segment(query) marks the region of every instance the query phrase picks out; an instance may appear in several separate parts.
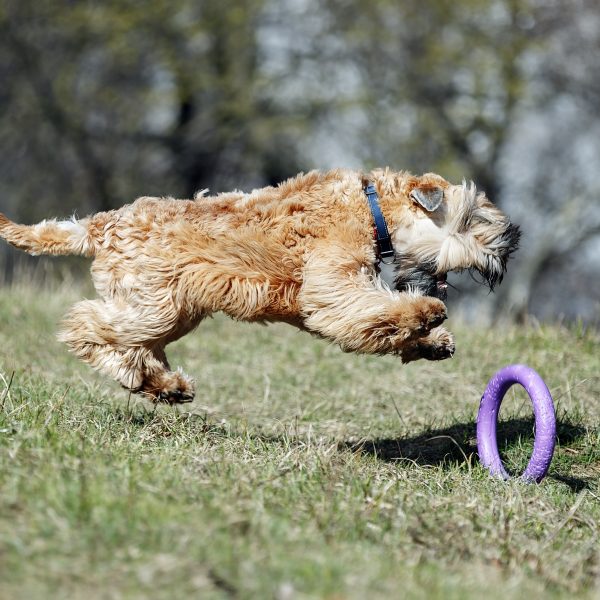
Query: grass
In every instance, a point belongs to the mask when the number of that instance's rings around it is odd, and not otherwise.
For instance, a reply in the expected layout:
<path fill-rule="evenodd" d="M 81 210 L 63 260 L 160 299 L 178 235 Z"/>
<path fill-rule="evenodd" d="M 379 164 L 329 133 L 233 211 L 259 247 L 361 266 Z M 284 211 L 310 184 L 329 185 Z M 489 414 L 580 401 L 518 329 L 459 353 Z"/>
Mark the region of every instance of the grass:
<path fill-rule="evenodd" d="M 285 326 L 260 327 L 214 318 L 173 346 L 169 356 L 198 379 L 198 400 L 185 408 L 151 407 L 74 360 L 54 339 L 55 326 L 66 306 L 81 296 L 79 289 L 41 289 L 21 284 L 0 291 L 0 598 L 350 598 L 451 598 L 596 597 L 600 594 L 600 380 L 598 376 L 600 337 L 597 331 L 553 326 L 471 330 L 453 322 L 459 352 L 452 361 L 401 366 L 396 358 L 346 355 L 334 347 Z M 559 416 L 559 442 L 549 475 L 539 486 L 493 480 L 477 462 L 473 429 L 479 399 L 489 377 L 501 366 L 522 361 L 539 370 L 554 394 Z M 507 466 L 515 472 L 524 469 L 533 445 L 530 403 L 521 390 L 513 388 L 505 400 L 499 437 Z"/>

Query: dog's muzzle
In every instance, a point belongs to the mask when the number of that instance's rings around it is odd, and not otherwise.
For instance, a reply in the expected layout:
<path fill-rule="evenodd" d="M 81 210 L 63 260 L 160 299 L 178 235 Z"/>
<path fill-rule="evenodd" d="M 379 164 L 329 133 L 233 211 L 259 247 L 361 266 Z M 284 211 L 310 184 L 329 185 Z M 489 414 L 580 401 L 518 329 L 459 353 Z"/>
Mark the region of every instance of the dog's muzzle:
<path fill-rule="evenodd" d="M 399 291 L 417 291 L 424 295 L 435 297 L 443 301 L 447 299 L 449 285 L 447 279 L 447 273 L 438 273 L 437 261 L 420 262 L 408 253 L 402 254 L 396 253 L 394 287 Z M 520 236 L 520 231 L 517 225 L 509 223 L 504 231 L 488 246 L 489 252 L 482 257 L 478 263 L 470 266 L 462 266 L 452 270 L 458 271 L 469 270 L 473 276 L 477 272 L 484 280 L 479 282 L 488 286 L 491 290 L 502 281 L 510 256 L 518 247 Z"/>

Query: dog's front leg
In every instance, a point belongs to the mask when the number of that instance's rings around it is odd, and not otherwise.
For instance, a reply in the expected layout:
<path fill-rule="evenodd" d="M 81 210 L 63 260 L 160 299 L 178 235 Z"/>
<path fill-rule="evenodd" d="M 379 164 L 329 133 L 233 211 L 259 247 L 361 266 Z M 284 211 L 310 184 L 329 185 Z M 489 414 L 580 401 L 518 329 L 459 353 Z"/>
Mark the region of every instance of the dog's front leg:
<path fill-rule="evenodd" d="M 306 262 L 302 287 L 298 298 L 305 328 L 337 342 L 344 350 L 376 354 L 402 354 L 403 349 L 410 347 L 415 339 L 425 337 L 429 331 L 438 326 L 446 319 L 446 306 L 438 299 L 413 293 L 392 291 L 382 285 L 370 266 L 368 254 L 357 248 L 352 249 L 347 246 L 323 243 L 311 253 Z"/>

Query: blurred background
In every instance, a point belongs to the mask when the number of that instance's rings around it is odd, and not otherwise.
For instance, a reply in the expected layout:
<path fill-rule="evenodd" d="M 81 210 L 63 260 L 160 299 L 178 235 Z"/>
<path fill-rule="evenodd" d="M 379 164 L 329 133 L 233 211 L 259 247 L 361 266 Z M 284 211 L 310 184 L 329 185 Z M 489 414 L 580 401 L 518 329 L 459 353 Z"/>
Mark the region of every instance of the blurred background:
<path fill-rule="evenodd" d="M 194 0 L 98 1 L 2 0 L 0 7 L 0 211 L 21 222 L 36 222 L 46 217 L 78 215 L 117 207 L 141 195 L 191 197 L 196 190 L 250 190 L 313 168 L 388 166 L 420 173 L 434 170 L 453 182 L 471 178 L 523 228 L 522 248 L 511 263 L 505 282 L 491 296 L 466 279 L 455 280 L 454 308 L 470 319 L 558 319 L 600 322 L 600 6 L 596 0 L 293 0 Z M 4 282 L 15 278 L 22 257 L 2 244 L 0 254 Z"/>

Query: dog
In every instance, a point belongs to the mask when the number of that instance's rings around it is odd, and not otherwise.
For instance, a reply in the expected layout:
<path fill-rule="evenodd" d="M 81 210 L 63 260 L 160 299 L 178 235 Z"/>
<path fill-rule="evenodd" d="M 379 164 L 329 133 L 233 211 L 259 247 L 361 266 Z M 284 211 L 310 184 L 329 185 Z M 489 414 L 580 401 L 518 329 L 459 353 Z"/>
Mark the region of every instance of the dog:
<path fill-rule="evenodd" d="M 98 213 L 83 219 L 49 220 L 30 226 L 15 224 L 0 214 L 0 237 L 31 254 L 77 254 L 95 258 L 90 269 L 99 298 L 75 303 L 64 319 L 58 336 L 76 356 L 132 391 L 155 401 L 178 403 L 194 400 L 194 381 L 180 369 L 171 370 L 165 352 L 166 345 L 194 329 L 205 318 L 219 310 L 237 320 L 263 322 L 282 321 L 336 343 L 345 351 L 398 355 L 404 363 L 419 359 L 440 360 L 451 357 L 456 349 L 452 335 L 441 326 L 446 317 L 446 278 L 448 271 L 473 270 L 481 274 L 491 289 L 502 280 L 510 254 L 518 247 L 519 229 L 472 184 L 453 185 L 432 172 L 420 176 L 378 168 L 368 173 L 341 169 L 299 175 L 274 187 L 208 196 L 204 190 L 191 200 L 143 197 L 117 210 Z M 379 232 L 374 236 L 374 223 L 387 225 L 387 259 L 382 257 Z"/>

